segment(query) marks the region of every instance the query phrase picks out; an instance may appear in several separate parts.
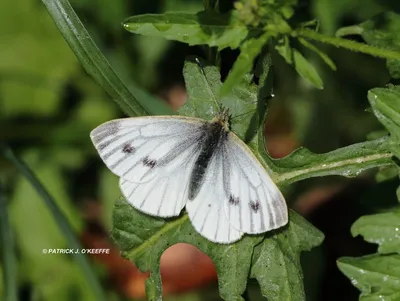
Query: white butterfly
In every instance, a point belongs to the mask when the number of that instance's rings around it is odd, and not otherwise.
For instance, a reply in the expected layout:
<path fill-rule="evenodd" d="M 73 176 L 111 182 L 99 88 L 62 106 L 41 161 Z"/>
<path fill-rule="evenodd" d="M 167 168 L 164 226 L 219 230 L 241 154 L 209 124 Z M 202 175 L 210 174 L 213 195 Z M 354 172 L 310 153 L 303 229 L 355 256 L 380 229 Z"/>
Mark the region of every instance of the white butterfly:
<path fill-rule="evenodd" d="M 91 132 L 90 136 L 102 159 L 110 170 L 120 177 L 120 187 L 123 194 L 130 204 L 140 211 L 154 216 L 165 217 L 178 216 L 185 205 L 189 217 L 196 231 L 209 240 L 218 243 L 231 243 L 240 239 L 244 233 L 257 234 L 281 227 L 288 222 L 287 206 L 283 196 L 246 144 L 228 129 L 228 118 L 225 113 L 211 121 L 179 116 L 156 116 L 118 119 L 107 122 L 99 126 Z"/>

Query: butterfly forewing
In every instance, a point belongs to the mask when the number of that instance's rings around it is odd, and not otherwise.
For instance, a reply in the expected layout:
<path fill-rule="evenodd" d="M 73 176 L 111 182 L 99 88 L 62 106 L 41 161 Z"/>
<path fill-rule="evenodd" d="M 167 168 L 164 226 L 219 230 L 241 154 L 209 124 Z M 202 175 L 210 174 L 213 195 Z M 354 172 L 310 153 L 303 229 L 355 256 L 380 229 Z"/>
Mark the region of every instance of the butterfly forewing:
<path fill-rule="evenodd" d="M 163 164 L 159 169 L 155 177 L 146 183 L 136 183 L 128 181 L 122 178 L 120 180 L 120 187 L 123 194 L 128 201 L 136 208 L 146 213 L 157 216 L 164 217 L 178 216 L 188 200 L 189 181 L 191 172 L 193 170 L 195 161 L 198 156 L 198 145 L 195 143 L 190 146 L 179 153 L 171 154 L 167 164 Z"/>
<path fill-rule="evenodd" d="M 91 132 L 91 138 L 102 159 L 110 170 L 120 177 L 129 181 L 140 183 L 146 182 L 156 177 L 162 168 L 169 168 L 168 164 L 177 155 L 190 146 L 196 143 L 202 133 L 201 128 L 205 121 L 176 116 L 170 117 L 146 117 L 119 119 L 102 124 Z"/>

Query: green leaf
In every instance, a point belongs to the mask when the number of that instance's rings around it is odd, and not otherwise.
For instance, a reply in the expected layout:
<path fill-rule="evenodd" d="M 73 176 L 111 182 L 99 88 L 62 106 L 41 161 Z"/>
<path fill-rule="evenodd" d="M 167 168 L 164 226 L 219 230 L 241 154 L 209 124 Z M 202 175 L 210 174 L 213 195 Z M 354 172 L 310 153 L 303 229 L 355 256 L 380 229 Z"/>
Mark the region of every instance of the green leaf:
<path fill-rule="evenodd" d="M 319 89 L 323 89 L 323 84 L 322 80 L 318 74 L 316 70 L 312 64 L 308 62 L 308 61 L 298 50 L 294 49 L 293 48 L 293 52 L 294 66 L 299 75 L 305 79 L 311 82 L 315 87 Z"/>
<path fill-rule="evenodd" d="M 393 86 L 389 88 L 377 88 L 373 89 L 368 92 L 368 99 L 371 105 L 373 111 L 376 116 L 379 120 L 387 129 L 391 134 L 393 138 L 400 141 L 400 86 Z"/>
<path fill-rule="evenodd" d="M 390 301 L 395 301 L 400 299 L 400 255 L 396 254 L 386 255 L 381 255 L 376 254 L 357 258 L 344 257 L 339 259 L 337 263 L 339 268 L 351 281 L 354 286 L 358 288 L 361 292 L 360 301 L 379 301 L 383 300 Z"/>
<path fill-rule="evenodd" d="M 123 22 L 123 26 L 129 31 L 133 33 L 156 37 L 161 37 L 166 39 L 178 41 L 192 45 L 198 45 L 205 44 L 214 47 L 218 47 L 219 50 L 229 47 L 233 49 L 239 47 L 240 43 L 246 38 L 249 32 L 248 28 L 238 21 L 234 13 L 221 14 L 209 10 L 199 12 L 195 14 L 185 13 L 146 14 L 142 15 L 132 16 Z"/>
<path fill-rule="evenodd" d="M 292 300 L 300 301 L 305 299 L 305 294 L 303 284 L 303 275 L 300 262 L 300 252 L 310 250 L 323 242 L 324 235 L 301 217 L 293 212 L 290 212 L 290 223 L 286 231 L 281 231 L 270 237 L 270 239 L 265 239 L 262 243 L 255 247 L 252 261 L 251 278 L 256 278 L 260 286 L 262 293 L 269 301 Z"/>
<path fill-rule="evenodd" d="M 394 164 L 392 159 L 392 154 L 389 150 L 392 144 L 388 136 L 374 140 L 355 144 L 322 154 L 316 154 L 311 152 L 305 148 L 299 148 L 288 156 L 281 159 L 274 159 L 264 156 L 263 159 L 268 162 L 268 166 L 277 174 L 275 181 L 281 182 L 283 186 L 304 179 L 312 177 L 332 175 L 339 175 L 347 177 L 355 177 L 365 170 L 370 168 Z"/>
<path fill-rule="evenodd" d="M 400 35 L 398 34 L 400 26 L 400 15 L 393 12 L 387 12 L 378 15 L 375 17 L 367 21 L 360 24 L 362 30 L 361 34 L 364 39 L 367 43 L 380 48 L 398 51 L 400 52 Z M 400 60 L 394 59 L 387 59 L 387 66 L 392 77 L 395 78 L 400 78 Z"/>
<path fill-rule="evenodd" d="M 220 106 L 218 97 L 221 84 L 220 74 L 217 68 L 199 57 L 191 56 L 185 60 L 183 72 L 187 94 L 187 100 L 185 104 L 179 108 L 178 112 L 183 115 L 192 117 L 196 117 L 204 119 L 212 119 L 219 111 Z"/>
<path fill-rule="evenodd" d="M 378 252 L 384 254 L 392 253 L 396 252 L 400 254 L 400 208 L 397 208 L 389 212 L 365 216 L 360 217 L 352 226 L 351 230 L 352 236 L 362 235 L 365 240 L 369 242 L 379 244 Z"/>
<path fill-rule="evenodd" d="M 253 62 L 257 55 L 259 55 L 263 47 L 267 42 L 270 36 L 267 32 L 261 36 L 256 38 L 247 40 L 241 45 L 240 50 L 240 54 L 234 64 L 228 75 L 228 76 L 223 85 L 220 92 L 222 94 L 219 96 L 223 97 L 227 96 L 244 75 L 251 71 L 253 66 Z"/>
<path fill-rule="evenodd" d="M 230 93 L 224 98 L 220 99 L 220 90 L 222 85 L 219 70 L 201 58 L 195 57 L 189 57 L 185 62 L 183 73 L 188 96 L 187 102 L 177 111 L 186 116 L 197 117 L 208 120 L 214 117 L 219 111 L 221 107 L 228 108 L 231 115 L 231 130 L 246 142 L 252 140 L 256 133 L 258 122 L 256 119 L 257 111 L 257 88 L 252 82 L 252 76 L 244 74 L 241 78 L 237 78 L 238 82 Z"/>
<path fill-rule="evenodd" d="M 226 300 L 240 300 L 240 295 L 245 291 L 254 246 L 262 240 L 262 236 L 247 236 L 238 242 L 229 245 L 215 244 L 202 237 L 195 231 L 186 215 L 168 222 L 161 219 L 140 213 L 124 200 L 120 199 L 116 203 L 113 214 L 113 225 L 112 236 L 126 258 L 130 259 L 142 271 L 150 271 L 151 275 L 146 284 L 146 290 L 149 298 L 158 301 L 162 293 L 161 281 L 159 273 L 159 264 L 162 253 L 170 246 L 179 242 L 189 243 L 195 246 L 208 255 L 213 260 L 219 276 L 219 288 L 221 297 Z"/>
<path fill-rule="evenodd" d="M 369 101 L 371 105 L 373 111 L 375 115 L 379 120 L 386 128 L 390 132 L 391 136 L 392 144 L 390 148 L 396 156 L 400 158 L 400 150 L 399 146 L 400 140 L 400 86 L 393 86 L 389 88 L 376 88 L 369 91 L 368 96 Z"/>
<path fill-rule="evenodd" d="M 281 39 L 275 47 L 278 52 L 285 60 L 288 64 L 292 65 L 300 76 L 305 79 L 312 83 L 315 87 L 319 89 L 323 89 L 323 83 L 320 77 L 312 64 L 307 61 L 304 57 L 298 50 L 291 47 L 289 43 L 289 39 L 286 35 L 285 37 Z"/>
<path fill-rule="evenodd" d="M 247 235 L 239 241 L 230 245 L 215 244 L 203 238 L 195 231 L 186 215 L 168 221 L 141 213 L 135 209 L 124 199 L 119 199 L 116 203 L 113 214 L 113 224 L 112 237 L 122 251 L 122 255 L 132 261 L 142 271 L 150 271 L 150 277 L 145 285 L 149 300 L 160 300 L 162 292 L 161 279 L 159 273 L 160 268 L 159 264 L 162 253 L 170 246 L 179 242 L 189 243 L 200 249 L 213 260 L 218 274 L 220 295 L 225 300 L 242 300 L 240 296 L 245 291 L 250 270 L 252 275 L 259 281 L 260 285 L 266 289 L 264 281 L 266 278 L 272 287 L 279 287 L 285 284 L 286 288 L 291 282 L 298 285 L 290 290 L 296 295 L 303 295 L 302 280 L 298 253 L 322 242 L 323 235 L 292 211 L 290 227 L 268 233 L 262 244 L 257 249 L 257 253 L 253 256 L 253 248 L 263 240 L 263 235 Z M 281 263 L 286 265 L 284 269 L 278 264 L 265 267 L 265 261 L 276 258 Z M 288 274 L 286 269 L 293 270 L 291 260 L 295 261 L 296 273 Z"/>
<path fill-rule="evenodd" d="M 327 55 L 319 49 L 314 45 L 309 42 L 303 38 L 299 37 L 298 39 L 301 44 L 309 49 L 313 51 L 320 56 L 320 57 L 331 69 L 335 71 L 336 70 L 336 66 L 332 60 L 330 59 L 328 55 Z"/>

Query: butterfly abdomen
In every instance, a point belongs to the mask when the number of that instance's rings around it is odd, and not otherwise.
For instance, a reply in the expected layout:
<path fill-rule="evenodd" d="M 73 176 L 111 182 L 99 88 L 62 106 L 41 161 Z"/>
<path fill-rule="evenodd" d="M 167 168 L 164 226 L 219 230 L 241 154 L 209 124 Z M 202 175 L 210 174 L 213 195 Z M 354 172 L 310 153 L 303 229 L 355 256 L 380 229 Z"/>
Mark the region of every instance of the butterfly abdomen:
<path fill-rule="evenodd" d="M 201 148 L 200 153 L 196 161 L 190 178 L 189 191 L 189 200 L 193 200 L 197 196 L 204 181 L 204 176 L 206 172 L 207 168 L 212 157 L 218 151 L 219 147 L 224 140 L 227 139 L 228 132 L 220 122 L 212 122 L 205 125 L 205 133 L 201 140 Z"/>

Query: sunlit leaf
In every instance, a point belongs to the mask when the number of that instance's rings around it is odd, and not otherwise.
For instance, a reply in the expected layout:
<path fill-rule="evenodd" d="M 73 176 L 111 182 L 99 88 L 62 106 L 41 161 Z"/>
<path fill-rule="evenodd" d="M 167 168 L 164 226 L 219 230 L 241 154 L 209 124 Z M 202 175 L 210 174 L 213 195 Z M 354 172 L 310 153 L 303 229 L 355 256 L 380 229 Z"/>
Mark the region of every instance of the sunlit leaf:
<path fill-rule="evenodd" d="M 251 272 L 251 277 L 258 280 L 263 295 L 270 301 L 293 300 L 305 300 L 305 294 L 303 286 L 303 275 L 300 263 L 300 252 L 309 250 L 321 244 L 323 239 L 323 234 L 298 215 L 291 211 L 290 218 L 291 221 L 286 231 L 281 231 L 265 240 L 255 248 L 253 256 Z"/>
<path fill-rule="evenodd" d="M 400 255 L 396 254 L 386 255 L 379 255 L 376 254 L 357 258 L 344 257 L 338 260 L 338 267 L 351 281 L 353 285 L 361 291 L 360 300 L 363 301 L 379 301 L 383 300 L 390 301 L 395 301 L 400 299 Z"/>
<path fill-rule="evenodd" d="M 233 48 L 237 48 L 249 32 L 248 28 L 239 22 L 233 13 L 225 14 L 218 14 L 212 11 L 203 11 L 196 14 L 182 13 L 148 14 L 133 16 L 124 21 L 123 25 L 129 31 L 133 33 L 179 41 L 191 45 L 197 45 L 204 44 L 217 47 L 220 50 L 228 47 Z"/>
<path fill-rule="evenodd" d="M 400 86 L 394 86 L 387 88 L 376 88 L 369 91 L 368 96 L 369 101 L 371 105 L 373 111 L 375 115 L 391 134 L 391 139 L 393 143 L 391 149 L 396 156 L 400 158 L 400 150 L 399 146 L 400 140 Z"/>
<path fill-rule="evenodd" d="M 259 281 L 263 291 L 269 290 L 265 282 L 268 278 L 269 285 L 275 287 L 283 286 L 296 296 L 304 296 L 299 259 L 299 253 L 321 243 L 323 238 L 321 233 L 292 211 L 290 226 L 268 233 L 262 244 L 256 248 L 257 252 L 253 256 L 253 248 L 263 240 L 263 235 L 251 236 L 246 236 L 238 242 L 227 245 L 213 243 L 203 238 L 195 231 L 186 215 L 168 221 L 141 213 L 135 209 L 123 199 L 119 199 L 116 203 L 113 214 L 113 226 L 112 235 L 122 252 L 123 256 L 133 261 L 138 268 L 143 271 L 150 271 L 150 277 L 146 282 L 147 294 L 153 300 L 158 300 L 162 293 L 161 279 L 159 274 L 160 266 L 160 259 L 163 252 L 172 245 L 181 242 L 192 244 L 201 250 L 213 260 L 218 274 L 220 295 L 225 300 L 239 300 L 246 288 L 249 273 Z M 266 267 L 270 259 L 277 261 Z M 297 283 L 296 287 L 288 288 L 291 283 Z M 290 246 L 290 251 L 286 248 Z"/>
<path fill-rule="evenodd" d="M 392 210 L 389 212 L 365 216 L 358 219 L 352 226 L 351 231 L 353 236 L 362 235 L 365 240 L 369 242 L 379 244 L 378 252 L 384 254 L 397 252 L 400 253 L 400 209 L 398 208 Z"/>

